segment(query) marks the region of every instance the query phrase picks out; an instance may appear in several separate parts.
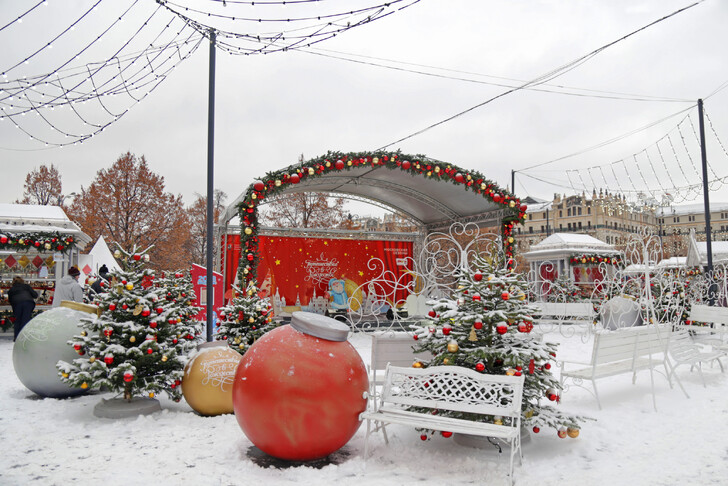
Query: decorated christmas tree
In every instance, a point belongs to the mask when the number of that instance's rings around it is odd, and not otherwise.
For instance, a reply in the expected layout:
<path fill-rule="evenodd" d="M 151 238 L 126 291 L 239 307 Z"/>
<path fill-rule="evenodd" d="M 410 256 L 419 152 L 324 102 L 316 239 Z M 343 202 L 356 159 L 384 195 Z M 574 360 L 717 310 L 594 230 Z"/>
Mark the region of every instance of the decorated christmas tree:
<path fill-rule="evenodd" d="M 563 413 L 554 406 L 560 399 L 561 385 L 550 371 L 556 355 L 556 345 L 544 342 L 531 333 L 533 327 L 531 314 L 533 310 L 525 301 L 527 285 L 523 276 L 482 258 L 477 258 L 474 267 L 480 270 L 461 272 L 454 298 L 431 301 L 430 322 L 415 328 L 416 351 L 431 351 L 434 357 L 428 362 L 415 363 L 415 366 L 457 365 L 488 374 L 525 376 L 523 403 L 522 425 L 532 427 L 535 433 L 545 426 L 554 427 L 562 438 L 568 433 L 572 438 L 578 435 L 580 424 L 584 418 Z M 497 424 L 501 417 L 487 417 Z"/>
<path fill-rule="evenodd" d="M 156 279 L 153 271 L 144 266 L 148 260 L 147 251 L 135 248 L 130 252 L 120 251 L 122 270 L 110 273 L 111 282 L 108 291 L 95 296 L 101 311 L 99 316 L 83 320 L 83 331 L 69 341 L 80 356 L 71 363 L 60 361 L 57 365 L 62 381 L 74 387 L 94 389 L 104 387 L 122 394 L 127 401 L 139 396 L 151 396 L 164 390 L 174 401 L 182 397 L 180 385 L 188 354 L 198 343 L 201 325 L 192 319 L 198 309 L 192 305 L 194 294 L 189 276 L 179 273 Z"/>
<path fill-rule="evenodd" d="M 218 339 L 227 341 L 230 347 L 243 355 L 248 346 L 265 333 L 278 326 L 272 319 L 272 309 L 268 298 L 262 298 L 258 296 L 256 287 L 251 282 L 245 291 L 241 291 L 238 287 L 233 286 L 235 296 L 229 305 L 222 307 L 220 311 L 220 319 L 218 323 Z"/>
<path fill-rule="evenodd" d="M 551 286 L 548 296 L 548 302 L 565 302 L 567 303 L 576 302 L 583 300 L 581 295 L 582 291 L 574 282 L 567 273 L 565 273 L 558 276 Z"/>

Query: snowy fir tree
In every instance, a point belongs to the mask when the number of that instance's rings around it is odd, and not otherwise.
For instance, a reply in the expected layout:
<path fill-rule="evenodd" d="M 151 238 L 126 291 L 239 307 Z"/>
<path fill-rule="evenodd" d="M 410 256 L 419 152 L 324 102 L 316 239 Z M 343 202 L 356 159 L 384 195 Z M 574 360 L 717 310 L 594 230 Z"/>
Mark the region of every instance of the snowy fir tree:
<path fill-rule="evenodd" d="M 227 341 L 229 346 L 240 354 L 244 354 L 246 350 L 254 341 L 278 325 L 272 320 L 273 316 L 269 298 L 260 298 L 252 281 L 244 292 L 237 287 L 233 285 L 235 295 L 230 304 L 221 308 L 218 323 L 218 339 Z"/>
<path fill-rule="evenodd" d="M 527 286 L 524 276 L 477 257 L 474 267 L 480 270 L 461 272 L 454 298 L 431 301 L 430 320 L 415 328 L 416 350 L 432 352 L 432 360 L 414 364 L 418 366 L 454 365 L 465 367 L 485 374 L 525 376 L 522 410 L 522 426 L 532 427 L 535 433 L 545 426 L 554 427 L 562 438 L 568 434 L 575 437 L 584 418 L 563 413 L 554 406 L 560 399 L 561 386 L 550 370 L 556 355 L 556 345 L 544 342 L 531 333 L 533 327 L 531 314 L 534 310 L 525 301 Z M 497 424 L 502 417 L 481 417 L 477 420 L 490 420 Z M 455 411 L 450 416 L 459 416 Z"/>
<path fill-rule="evenodd" d="M 567 273 L 565 273 L 558 276 L 551 286 L 547 300 L 550 302 L 564 302 L 569 303 L 574 302 L 578 302 L 582 300 L 582 291 L 574 282 Z"/>
<path fill-rule="evenodd" d="M 83 320 L 81 333 L 69 341 L 80 356 L 71 363 L 59 361 L 57 365 L 62 381 L 73 387 L 93 389 L 104 387 L 121 394 L 128 400 L 140 396 L 154 396 L 163 390 L 176 402 L 182 397 L 180 385 L 188 354 L 198 343 L 202 325 L 193 319 L 198 309 L 191 304 L 195 297 L 189 276 L 182 272 L 156 279 L 153 271 L 144 267 L 148 259 L 147 250 L 141 251 L 136 247 L 130 252 L 121 250 L 122 270 L 110 272 L 111 282 L 106 293 L 97 294 L 96 299 L 100 309 L 100 316 Z"/>

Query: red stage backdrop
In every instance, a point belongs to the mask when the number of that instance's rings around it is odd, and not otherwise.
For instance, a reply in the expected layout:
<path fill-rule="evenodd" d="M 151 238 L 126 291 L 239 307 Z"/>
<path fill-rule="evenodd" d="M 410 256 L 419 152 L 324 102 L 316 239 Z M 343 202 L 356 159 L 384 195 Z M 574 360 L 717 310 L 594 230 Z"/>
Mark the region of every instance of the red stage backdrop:
<path fill-rule="evenodd" d="M 375 257 L 382 261 L 386 270 L 392 272 L 392 278 L 399 279 L 400 285 L 405 285 L 412 280 L 409 274 L 413 249 L 413 242 L 374 240 L 336 239 L 259 236 L 260 263 L 257 272 L 261 296 L 285 299 L 285 306 L 308 306 L 319 305 L 322 297 L 334 303 L 343 299 L 340 293 L 342 285 L 348 299 L 360 285 L 380 276 L 382 269 L 380 265 L 370 270 L 367 262 Z M 226 270 L 226 283 L 234 281 L 240 257 L 239 235 L 228 235 L 225 243 L 228 266 Z M 401 299 L 407 298 L 403 291 L 395 297 Z"/>

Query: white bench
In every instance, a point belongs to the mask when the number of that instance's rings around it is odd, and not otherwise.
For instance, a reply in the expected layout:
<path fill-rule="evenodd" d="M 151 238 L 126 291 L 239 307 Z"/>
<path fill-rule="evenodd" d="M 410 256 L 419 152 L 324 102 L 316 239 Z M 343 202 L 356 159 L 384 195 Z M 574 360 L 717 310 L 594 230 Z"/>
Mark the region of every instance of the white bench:
<path fill-rule="evenodd" d="M 511 484 L 513 483 L 513 464 L 516 453 L 521 459 L 520 424 L 524 376 L 486 375 L 460 366 L 437 366 L 425 368 L 411 368 L 387 366 L 383 389 L 376 402 L 371 402 L 367 410 L 360 415 L 360 420 L 367 419 L 367 432 L 365 442 L 365 457 L 368 457 L 368 442 L 371 431 L 371 422 L 392 423 L 433 430 L 474 435 L 501 439 L 510 444 L 510 461 L 509 472 Z M 487 422 L 482 422 L 443 416 L 435 411 L 451 411 L 469 413 L 485 416 L 501 416 L 503 425 Z M 421 412 L 410 410 L 414 407 L 428 409 Z M 387 431 L 383 429 L 385 441 L 388 445 Z"/>
<path fill-rule="evenodd" d="M 536 301 L 529 305 L 536 307 L 540 316 L 537 321 L 540 323 L 584 323 L 593 324 L 596 315 L 592 303 L 588 301 L 582 302 L 544 302 Z M 549 315 L 550 318 L 544 317 Z"/>
<path fill-rule="evenodd" d="M 587 362 L 579 362 L 566 360 L 560 362 L 561 372 L 560 381 L 563 389 L 566 379 L 571 379 L 575 386 L 584 386 L 580 383 L 586 380 L 591 381 L 594 395 L 600 410 L 601 406 L 596 384 L 596 380 L 620 374 L 629 373 L 633 375 L 632 382 L 635 383 L 637 371 L 649 368 L 653 403 L 656 411 L 656 403 L 653 371 L 656 365 L 662 364 L 671 387 L 672 383 L 670 379 L 674 375 L 671 364 L 667 359 L 667 349 L 669 341 L 669 327 L 649 325 L 630 328 L 625 328 L 614 331 L 601 330 L 595 333 L 591 359 Z M 567 364 L 579 364 L 584 366 L 577 368 L 567 368 Z M 674 377 L 687 397 L 687 395 L 677 376 Z"/>
<path fill-rule="evenodd" d="M 724 370 L 720 358 L 725 357 L 726 353 L 720 350 L 704 351 L 702 347 L 694 342 L 688 329 L 683 328 L 671 333 L 669 347 L 669 354 L 675 362 L 672 371 L 672 376 L 679 365 L 689 364 L 691 370 L 697 368 L 701 378 L 702 384 L 706 387 L 705 381 L 702 372 L 702 363 L 717 361 L 722 373 Z"/>
<path fill-rule="evenodd" d="M 724 307 L 711 306 L 702 304 L 692 304 L 686 320 L 693 322 L 707 323 L 711 325 L 705 329 L 698 326 L 688 326 L 691 331 L 696 332 L 696 336 L 699 341 L 712 345 L 714 349 L 726 352 L 728 352 L 728 342 L 725 341 L 728 334 L 728 308 Z"/>

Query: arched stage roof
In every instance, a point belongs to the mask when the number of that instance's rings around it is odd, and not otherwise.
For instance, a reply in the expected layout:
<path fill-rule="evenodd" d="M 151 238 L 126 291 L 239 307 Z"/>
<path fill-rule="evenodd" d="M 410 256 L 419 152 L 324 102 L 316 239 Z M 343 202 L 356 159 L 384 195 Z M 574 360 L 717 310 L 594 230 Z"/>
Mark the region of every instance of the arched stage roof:
<path fill-rule="evenodd" d="M 257 234 L 258 230 L 257 207 L 272 197 L 295 193 L 314 192 L 351 196 L 386 206 L 409 217 L 423 228 L 425 233 L 446 229 L 454 222 L 475 223 L 481 226 L 501 226 L 504 239 L 510 240 L 507 245 L 510 252 L 512 226 L 524 220 L 526 208 L 519 199 L 478 172 L 464 169 L 441 161 L 436 161 L 420 155 L 408 155 L 397 152 L 382 152 L 348 153 L 330 152 L 325 155 L 272 172 L 252 184 L 226 209 L 221 218 L 221 224 L 225 225 L 236 216 L 240 216 L 243 258 L 249 260 L 244 272 L 248 280 L 254 279 L 257 262 Z"/>

